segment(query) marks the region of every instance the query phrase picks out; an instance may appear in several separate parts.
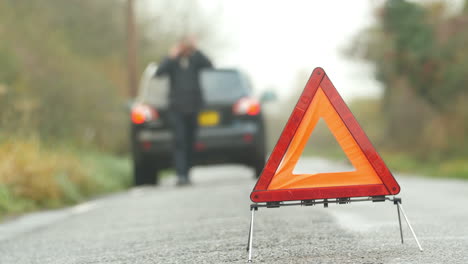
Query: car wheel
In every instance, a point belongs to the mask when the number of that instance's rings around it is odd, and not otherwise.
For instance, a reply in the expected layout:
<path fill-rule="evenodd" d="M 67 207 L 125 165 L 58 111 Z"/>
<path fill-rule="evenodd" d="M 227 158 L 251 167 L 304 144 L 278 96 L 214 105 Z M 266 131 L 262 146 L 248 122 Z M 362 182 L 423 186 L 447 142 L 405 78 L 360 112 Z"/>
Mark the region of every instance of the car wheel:
<path fill-rule="evenodd" d="M 158 183 L 158 169 L 154 161 L 155 160 L 150 159 L 146 157 L 139 160 L 135 160 L 134 163 L 134 184 L 135 186 L 146 185 L 154 185 Z"/>
<path fill-rule="evenodd" d="M 264 138 L 263 136 L 259 138 L 263 139 L 256 142 L 258 142 L 255 147 L 253 153 L 255 153 L 253 157 L 252 156 L 250 165 L 254 168 L 255 172 L 254 178 L 258 179 L 259 178 L 263 170 L 265 165 L 266 156 L 266 152 Z"/>
<path fill-rule="evenodd" d="M 265 156 L 263 155 L 259 155 L 250 163 L 254 170 L 255 170 L 255 174 L 254 176 L 256 179 L 259 178 L 264 168 L 265 164 Z"/>
<path fill-rule="evenodd" d="M 260 176 L 263 170 L 264 166 L 264 162 L 257 162 L 254 167 L 255 171 L 255 175 L 254 175 L 257 180 Z"/>

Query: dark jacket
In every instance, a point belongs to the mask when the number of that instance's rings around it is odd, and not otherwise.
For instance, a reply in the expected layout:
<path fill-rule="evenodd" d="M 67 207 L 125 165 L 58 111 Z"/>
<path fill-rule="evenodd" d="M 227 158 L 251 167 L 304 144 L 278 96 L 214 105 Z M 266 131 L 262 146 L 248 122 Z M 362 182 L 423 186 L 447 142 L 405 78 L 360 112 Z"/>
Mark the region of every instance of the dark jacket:
<path fill-rule="evenodd" d="M 170 82 L 169 103 L 169 107 L 171 111 L 186 113 L 195 113 L 199 111 L 203 103 L 203 99 L 199 78 L 201 70 L 205 68 L 211 68 L 213 63 L 203 54 L 197 50 L 187 57 L 165 58 L 158 68 L 156 76 L 168 75 Z"/>

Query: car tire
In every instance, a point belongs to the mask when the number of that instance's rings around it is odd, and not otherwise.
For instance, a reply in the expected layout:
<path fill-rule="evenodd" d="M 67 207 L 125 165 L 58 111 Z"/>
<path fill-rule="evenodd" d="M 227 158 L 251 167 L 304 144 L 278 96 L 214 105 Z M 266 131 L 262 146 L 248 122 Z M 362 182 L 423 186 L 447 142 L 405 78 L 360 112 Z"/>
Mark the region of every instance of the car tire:
<path fill-rule="evenodd" d="M 250 165 L 254 168 L 255 172 L 254 178 L 257 179 L 259 178 L 263 170 L 266 163 L 266 150 L 265 145 L 264 136 L 258 136 L 259 138 L 253 152 L 255 156 L 252 159 Z"/>
<path fill-rule="evenodd" d="M 259 178 L 264 168 L 265 164 L 265 155 L 261 155 L 257 154 L 257 155 L 250 163 L 250 165 L 254 170 L 255 171 L 254 178 L 257 179 Z"/>
<path fill-rule="evenodd" d="M 263 170 L 264 166 L 264 162 L 256 161 L 258 162 L 254 165 L 255 173 L 254 177 L 257 179 L 259 178 Z"/>
<path fill-rule="evenodd" d="M 134 185 L 136 186 L 147 185 L 156 185 L 158 182 L 158 169 L 154 161 L 154 160 L 151 159 L 147 157 L 142 157 L 141 159 L 137 160 L 134 161 Z"/>

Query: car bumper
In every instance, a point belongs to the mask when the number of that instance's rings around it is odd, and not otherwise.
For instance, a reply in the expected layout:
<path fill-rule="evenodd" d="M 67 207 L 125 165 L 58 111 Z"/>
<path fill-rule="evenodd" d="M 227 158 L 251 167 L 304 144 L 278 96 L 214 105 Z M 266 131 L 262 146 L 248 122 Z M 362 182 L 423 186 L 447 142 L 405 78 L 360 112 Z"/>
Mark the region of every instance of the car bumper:
<path fill-rule="evenodd" d="M 223 151 L 246 149 L 252 149 L 252 146 L 258 144 L 259 140 L 263 140 L 263 136 L 261 133 L 260 127 L 254 123 L 246 123 L 241 125 L 225 127 L 200 127 L 195 144 L 195 151 L 198 152 Z M 173 135 L 169 130 L 159 131 L 155 131 L 143 130 L 138 133 L 137 138 L 142 150 L 146 152 L 159 153 L 164 154 L 172 151 L 173 147 Z"/>

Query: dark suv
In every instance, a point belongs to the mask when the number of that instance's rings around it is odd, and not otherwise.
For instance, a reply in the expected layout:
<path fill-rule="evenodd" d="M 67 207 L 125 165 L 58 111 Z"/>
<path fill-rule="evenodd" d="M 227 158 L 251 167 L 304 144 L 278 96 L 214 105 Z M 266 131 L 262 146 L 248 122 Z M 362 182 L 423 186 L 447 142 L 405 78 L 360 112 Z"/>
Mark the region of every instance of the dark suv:
<path fill-rule="evenodd" d="M 237 70 L 229 69 L 203 70 L 200 79 L 205 105 L 198 117 L 199 127 L 197 139 L 194 148 L 195 154 L 194 165 L 201 165 L 227 163 L 236 163 L 248 165 L 254 168 L 256 177 L 260 176 L 265 160 L 265 144 L 264 127 L 260 103 L 252 97 L 252 89 L 246 77 Z M 173 136 L 169 127 L 167 106 L 168 80 L 164 77 L 155 78 L 154 74 L 157 68 L 156 64 L 150 64 L 145 71 L 142 78 L 138 95 L 131 108 L 131 136 L 134 167 L 134 181 L 136 185 L 149 184 L 156 184 L 158 180 L 158 174 L 161 170 L 173 167 Z"/>

